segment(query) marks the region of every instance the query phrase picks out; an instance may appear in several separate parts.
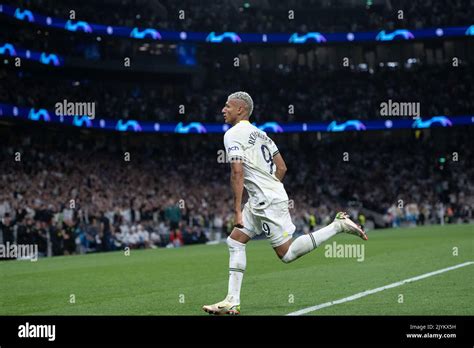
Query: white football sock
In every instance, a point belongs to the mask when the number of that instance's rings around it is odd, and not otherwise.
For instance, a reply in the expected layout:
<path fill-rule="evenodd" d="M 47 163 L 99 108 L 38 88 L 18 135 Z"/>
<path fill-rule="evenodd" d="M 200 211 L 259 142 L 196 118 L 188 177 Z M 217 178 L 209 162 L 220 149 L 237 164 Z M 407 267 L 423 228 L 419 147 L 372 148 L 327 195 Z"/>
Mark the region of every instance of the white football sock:
<path fill-rule="evenodd" d="M 326 241 L 334 236 L 338 233 L 341 232 L 338 223 L 334 222 L 332 222 L 332 223 L 321 229 L 315 231 L 310 234 L 314 237 L 316 244 L 317 248 L 318 247 Z"/>
<path fill-rule="evenodd" d="M 283 256 L 282 261 L 286 263 L 289 263 L 306 254 L 318 247 L 323 243 L 338 233 L 339 229 L 334 221 L 333 223 L 319 230 L 313 232 L 309 234 L 303 235 L 295 239 L 290 246 L 286 254 Z"/>
<path fill-rule="evenodd" d="M 229 262 L 229 277 L 228 294 L 226 300 L 234 304 L 240 304 L 240 293 L 242 281 L 244 273 L 246 266 L 246 253 L 245 249 L 246 245 L 228 237 L 227 240 L 227 244 L 229 248 L 230 257 Z"/>

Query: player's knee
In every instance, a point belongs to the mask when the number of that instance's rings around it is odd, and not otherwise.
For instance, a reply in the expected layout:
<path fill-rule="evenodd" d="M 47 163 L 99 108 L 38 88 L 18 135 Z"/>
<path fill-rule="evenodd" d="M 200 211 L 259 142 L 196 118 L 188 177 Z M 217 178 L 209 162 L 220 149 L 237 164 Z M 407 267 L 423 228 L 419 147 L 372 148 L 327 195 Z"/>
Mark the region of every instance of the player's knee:
<path fill-rule="evenodd" d="M 229 236 L 228 238 L 227 236 L 226 242 L 229 248 L 229 250 L 241 250 L 245 249 L 245 244 L 237 241 L 233 239 Z"/>

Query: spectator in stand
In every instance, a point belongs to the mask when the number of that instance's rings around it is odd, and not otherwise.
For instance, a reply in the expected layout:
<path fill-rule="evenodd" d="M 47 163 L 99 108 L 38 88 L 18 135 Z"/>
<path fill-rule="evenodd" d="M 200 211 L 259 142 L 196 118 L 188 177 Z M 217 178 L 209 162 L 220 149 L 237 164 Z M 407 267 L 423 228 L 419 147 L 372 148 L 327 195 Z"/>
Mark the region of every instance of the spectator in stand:
<path fill-rule="evenodd" d="M 180 229 L 176 228 L 177 229 L 172 230 L 169 238 L 170 242 L 167 247 L 179 247 L 183 245 L 184 243 L 183 237 L 182 233 Z"/>

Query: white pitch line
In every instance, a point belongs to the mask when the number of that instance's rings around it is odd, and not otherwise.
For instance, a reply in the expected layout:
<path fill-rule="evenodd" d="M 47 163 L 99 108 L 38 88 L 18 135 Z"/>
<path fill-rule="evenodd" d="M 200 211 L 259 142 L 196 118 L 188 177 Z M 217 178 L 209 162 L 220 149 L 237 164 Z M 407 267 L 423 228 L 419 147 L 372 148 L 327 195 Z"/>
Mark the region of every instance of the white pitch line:
<path fill-rule="evenodd" d="M 289 316 L 298 316 L 324 308 L 343 303 L 351 301 L 388 289 L 392 288 L 397 287 L 404 284 L 416 281 L 449 271 L 459 268 L 474 264 L 473 260 L 464 263 L 453 266 L 435 271 L 407 279 L 374 289 L 368 290 L 337 300 L 309 307 L 287 314 Z"/>

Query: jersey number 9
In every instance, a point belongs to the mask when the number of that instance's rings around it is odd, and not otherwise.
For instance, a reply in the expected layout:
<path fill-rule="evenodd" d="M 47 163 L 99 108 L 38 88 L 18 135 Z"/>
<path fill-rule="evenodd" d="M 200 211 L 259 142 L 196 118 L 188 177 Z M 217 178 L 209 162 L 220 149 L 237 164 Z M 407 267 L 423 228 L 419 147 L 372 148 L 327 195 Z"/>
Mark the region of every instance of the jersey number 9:
<path fill-rule="evenodd" d="M 262 145 L 261 148 L 262 154 L 265 161 L 265 162 L 270 164 L 270 174 L 273 174 L 273 168 L 274 164 L 272 155 L 269 149 L 266 145 Z"/>
<path fill-rule="evenodd" d="M 262 225 L 262 229 L 266 236 L 269 237 L 270 237 L 270 228 L 267 223 L 263 222 Z"/>

